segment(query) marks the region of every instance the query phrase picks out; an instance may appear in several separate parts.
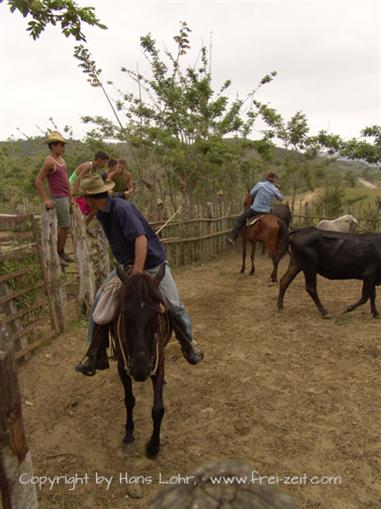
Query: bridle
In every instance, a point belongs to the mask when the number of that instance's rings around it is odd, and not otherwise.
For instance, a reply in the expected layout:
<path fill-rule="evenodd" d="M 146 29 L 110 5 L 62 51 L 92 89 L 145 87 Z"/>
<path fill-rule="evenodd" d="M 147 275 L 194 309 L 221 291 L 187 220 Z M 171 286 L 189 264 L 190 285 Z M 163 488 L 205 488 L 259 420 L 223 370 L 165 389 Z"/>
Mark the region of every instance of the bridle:
<path fill-rule="evenodd" d="M 130 359 L 131 361 L 130 353 L 127 348 L 127 354 L 123 345 L 123 344 L 128 345 L 127 338 L 125 337 L 124 318 L 123 313 L 124 312 L 120 311 L 117 321 L 116 328 L 116 339 L 118 342 L 119 348 L 121 352 L 123 360 L 123 366 L 127 374 L 130 376 Z M 159 323 L 158 330 L 156 330 L 154 337 L 156 345 L 155 352 L 155 360 L 153 368 L 150 373 L 150 377 L 156 375 L 158 369 L 159 363 L 160 352 L 159 351 L 159 343 L 163 336 L 163 333 L 161 325 L 161 320 L 159 315 Z M 164 305 L 161 301 L 160 306 L 160 312 L 162 315 L 165 311 Z"/>

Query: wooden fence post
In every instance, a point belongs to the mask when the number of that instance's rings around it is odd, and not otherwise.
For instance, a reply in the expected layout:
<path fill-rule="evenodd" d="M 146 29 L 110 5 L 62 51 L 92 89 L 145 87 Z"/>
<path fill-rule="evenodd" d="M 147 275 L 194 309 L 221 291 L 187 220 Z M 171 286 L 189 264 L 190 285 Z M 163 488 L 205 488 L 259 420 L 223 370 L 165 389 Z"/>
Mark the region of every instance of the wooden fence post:
<path fill-rule="evenodd" d="M 304 204 L 304 223 L 305 225 L 309 225 L 309 204 L 310 203 L 306 202 Z"/>
<path fill-rule="evenodd" d="M 0 509 L 37 509 L 38 507 L 35 485 L 25 482 L 32 477 L 32 465 L 31 456 L 26 442 L 23 422 L 22 418 L 21 399 L 18 382 L 15 356 L 13 343 L 2 327 L 0 333 L 0 492 Z"/>
<path fill-rule="evenodd" d="M 95 283 L 96 291 L 104 281 L 111 270 L 110 266 L 109 245 L 105 235 L 102 227 L 97 220 L 95 223 L 95 228 L 93 229 L 95 236 L 95 244 L 92 248 L 92 253 L 94 256 L 94 251 L 96 251 L 96 257 L 94 257 L 95 263 Z"/>
<path fill-rule="evenodd" d="M 49 314 L 52 328 L 55 333 L 59 332 L 58 328 L 58 324 L 56 324 L 56 320 L 54 307 L 54 303 L 53 299 L 52 290 L 50 286 L 49 281 L 46 264 L 44 260 L 44 257 L 41 239 L 36 219 L 32 214 L 31 218 L 34 240 L 36 244 L 41 270 L 43 278 L 46 294 L 48 298 Z"/>
<path fill-rule="evenodd" d="M 63 283 L 57 249 L 57 222 L 55 210 L 47 210 L 43 207 L 41 213 L 41 252 L 43 268 L 46 270 L 46 275 L 51 294 L 53 305 L 54 326 L 57 334 L 64 332 L 64 311 L 66 299 L 66 295 L 65 288 Z"/>
<path fill-rule="evenodd" d="M 75 205 L 73 208 L 72 217 L 72 232 L 75 251 L 77 259 L 79 282 L 79 290 L 77 300 L 79 317 L 83 314 L 89 315 L 93 306 L 95 291 L 95 280 L 93 266 L 91 259 L 90 250 L 87 238 L 85 219 L 79 207 Z"/>

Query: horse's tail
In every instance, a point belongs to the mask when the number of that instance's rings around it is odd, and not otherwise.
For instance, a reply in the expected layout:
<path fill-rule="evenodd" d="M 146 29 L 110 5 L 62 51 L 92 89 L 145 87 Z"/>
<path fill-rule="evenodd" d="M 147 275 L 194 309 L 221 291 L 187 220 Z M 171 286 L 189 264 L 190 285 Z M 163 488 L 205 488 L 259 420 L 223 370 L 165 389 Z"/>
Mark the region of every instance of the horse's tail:
<path fill-rule="evenodd" d="M 283 257 L 288 250 L 289 248 L 289 231 L 288 227 L 286 223 L 283 219 L 277 217 L 277 221 L 279 226 L 278 240 L 277 245 L 277 249 L 279 260 Z"/>
<path fill-rule="evenodd" d="M 287 238 L 287 243 L 286 250 L 291 257 L 292 254 L 291 249 L 290 238 L 291 236 L 300 231 L 304 229 L 302 228 L 297 228 L 290 231 L 288 231 Z"/>

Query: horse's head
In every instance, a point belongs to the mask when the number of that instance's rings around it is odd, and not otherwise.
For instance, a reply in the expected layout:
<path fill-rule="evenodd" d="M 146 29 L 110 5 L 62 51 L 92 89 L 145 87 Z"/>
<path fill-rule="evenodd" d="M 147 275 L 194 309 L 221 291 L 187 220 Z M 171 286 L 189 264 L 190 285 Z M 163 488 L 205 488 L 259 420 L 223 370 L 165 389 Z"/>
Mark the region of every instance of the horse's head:
<path fill-rule="evenodd" d="M 245 210 L 251 206 L 253 202 L 253 197 L 250 193 L 250 189 L 248 186 L 247 191 L 247 193 L 244 200 L 243 205 L 243 206 Z"/>
<path fill-rule="evenodd" d="M 160 313 L 164 310 L 162 298 L 159 289 L 159 284 L 165 272 L 164 264 L 153 279 L 146 274 L 127 275 L 122 266 L 117 266 L 117 273 L 122 283 L 120 294 L 120 321 L 118 325 L 119 349 L 123 348 L 124 362 L 127 366 L 129 373 L 135 381 L 144 382 L 152 373 L 155 365 L 158 361 L 159 351 L 158 339 L 156 335 Z"/>

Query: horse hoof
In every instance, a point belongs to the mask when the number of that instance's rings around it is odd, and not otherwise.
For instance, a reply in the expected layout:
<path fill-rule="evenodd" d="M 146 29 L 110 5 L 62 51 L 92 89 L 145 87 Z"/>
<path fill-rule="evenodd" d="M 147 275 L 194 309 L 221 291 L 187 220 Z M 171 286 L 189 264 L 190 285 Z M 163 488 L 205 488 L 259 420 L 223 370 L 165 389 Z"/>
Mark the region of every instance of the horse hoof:
<path fill-rule="evenodd" d="M 250 276 L 253 276 L 255 273 L 255 271 L 250 271 L 249 275 L 250 273 Z"/>
<path fill-rule="evenodd" d="M 380 317 L 379 313 L 374 313 L 372 314 L 373 318 L 374 319 L 379 319 Z"/>
<path fill-rule="evenodd" d="M 149 459 L 153 459 L 156 458 L 159 452 L 160 446 L 159 444 L 152 444 L 150 440 L 146 445 L 145 453 L 147 458 Z"/>
<path fill-rule="evenodd" d="M 124 438 L 123 439 L 123 443 L 127 445 L 132 443 L 135 440 L 133 435 L 132 434 L 130 435 L 126 434 Z"/>
<path fill-rule="evenodd" d="M 246 273 L 245 272 L 245 269 L 241 269 L 240 272 L 242 274 Z"/>
<path fill-rule="evenodd" d="M 326 314 L 322 314 L 322 318 L 325 319 L 330 319 L 332 318 L 331 315 L 330 316 L 327 312 Z"/>
<path fill-rule="evenodd" d="M 271 279 L 268 283 L 268 286 L 273 286 L 277 285 L 277 281 L 271 281 Z"/>

